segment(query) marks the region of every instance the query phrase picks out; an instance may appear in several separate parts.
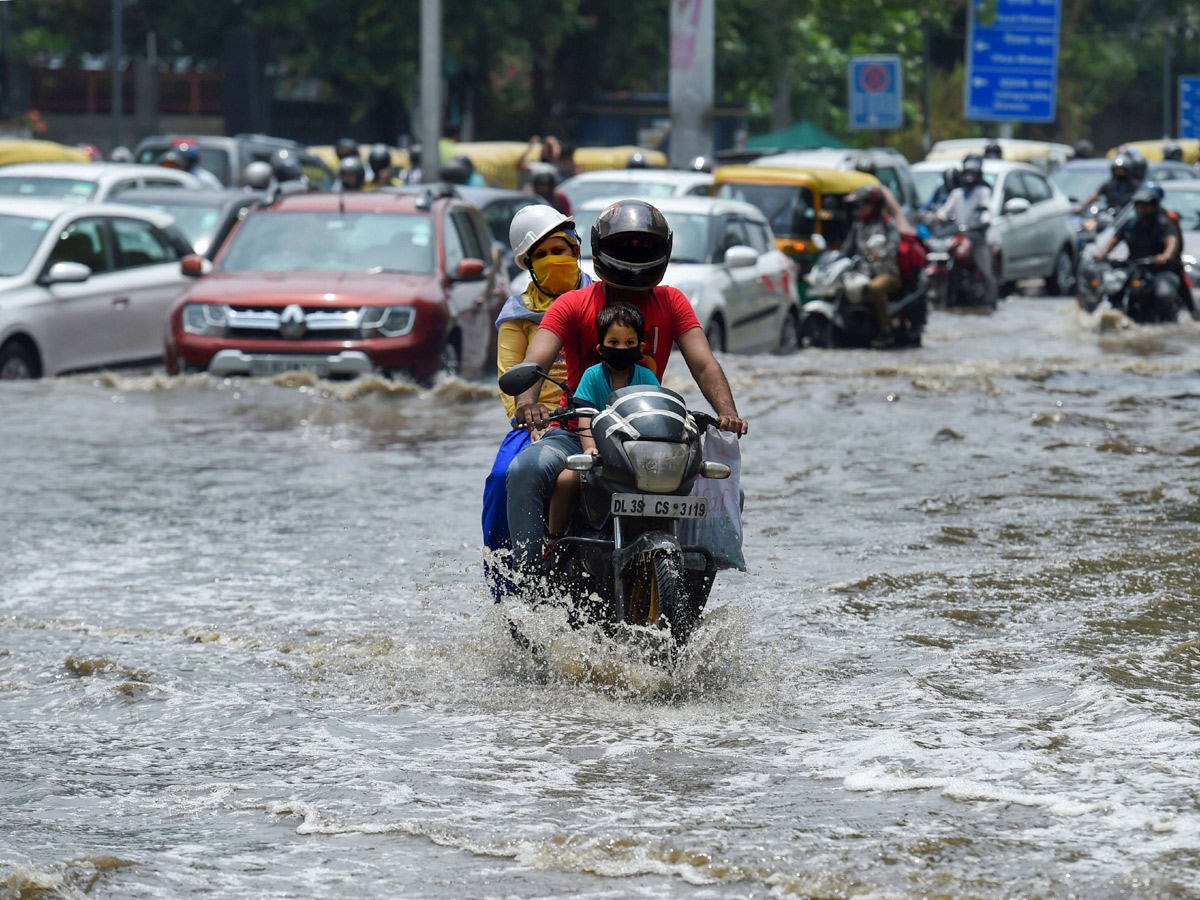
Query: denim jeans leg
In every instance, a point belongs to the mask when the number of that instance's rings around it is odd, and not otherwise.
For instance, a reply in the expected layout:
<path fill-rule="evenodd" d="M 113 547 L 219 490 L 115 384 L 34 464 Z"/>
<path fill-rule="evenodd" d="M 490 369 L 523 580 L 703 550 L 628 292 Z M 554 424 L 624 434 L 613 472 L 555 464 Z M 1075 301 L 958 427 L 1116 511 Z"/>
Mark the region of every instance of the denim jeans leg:
<path fill-rule="evenodd" d="M 567 456 L 581 452 L 581 444 L 578 436 L 558 428 L 552 428 L 541 438 L 520 452 L 509 467 L 506 478 L 508 521 L 515 563 L 519 568 L 536 569 L 541 565 L 543 548 L 547 532 L 547 505 L 559 473 L 564 469 Z"/>

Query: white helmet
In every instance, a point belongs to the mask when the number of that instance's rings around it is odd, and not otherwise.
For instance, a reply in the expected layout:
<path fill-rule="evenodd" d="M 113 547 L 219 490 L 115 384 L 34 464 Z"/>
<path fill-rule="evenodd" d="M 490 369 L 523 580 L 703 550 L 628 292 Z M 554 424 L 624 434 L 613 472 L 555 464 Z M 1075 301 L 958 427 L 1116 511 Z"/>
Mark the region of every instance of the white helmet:
<path fill-rule="evenodd" d="M 543 204 L 534 204 L 521 208 L 514 216 L 510 225 L 510 244 L 513 250 L 516 263 L 523 270 L 528 270 L 528 254 L 541 240 L 553 233 L 565 229 L 574 229 L 574 221 L 551 206 Z"/>

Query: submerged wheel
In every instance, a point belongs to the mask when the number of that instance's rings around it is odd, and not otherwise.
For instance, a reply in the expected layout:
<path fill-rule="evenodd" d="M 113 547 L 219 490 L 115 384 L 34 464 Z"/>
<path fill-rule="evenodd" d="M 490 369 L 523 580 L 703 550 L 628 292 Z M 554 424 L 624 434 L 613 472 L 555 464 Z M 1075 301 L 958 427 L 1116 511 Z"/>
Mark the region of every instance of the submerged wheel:
<path fill-rule="evenodd" d="M 40 374 L 34 353 L 25 345 L 17 340 L 12 340 L 0 349 L 0 379 L 7 380 L 21 380 L 35 378 Z"/>
<path fill-rule="evenodd" d="M 1067 296 L 1073 292 L 1075 284 L 1075 267 L 1069 249 L 1064 246 L 1056 257 L 1052 275 L 1045 280 L 1047 294 Z"/>
<path fill-rule="evenodd" d="M 696 617 L 688 602 L 684 588 L 684 574 L 682 560 L 660 552 L 645 556 L 638 560 L 629 576 L 626 606 L 626 617 L 629 624 L 647 627 L 662 626 L 669 628 L 673 642 L 678 645 L 683 645 L 696 623 Z"/>
<path fill-rule="evenodd" d="M 804 317 L 802 327 L 802 338 L 804 343 L 816 348 L 828 348 L 832 346 L 832 333 L 833 329 L 832 322 L 822 314 L 809 314 Z"/>
<path fill-rule="evenodd" d="M 713 318 L 705 329 L 705 335 L 707 339 L 711 350 L 715 352 L 724 352 L 727 350 L 725 329 L 722 320 L 718 318 Z"/>
<path fill-rule="evenodd" d="M 800 327 L 799 313 L 794 309 L 787 311 L 781 331 L 779 354 L 789 354 L 801 349 L 802 343 Z"/>
<path fill-rule="evenodd" d="M 457 376 L 461 371 L 461 353 L 457 341 L 457 336 L 453 335 L 446 340 L 440 355 L 439 372 Z"/>

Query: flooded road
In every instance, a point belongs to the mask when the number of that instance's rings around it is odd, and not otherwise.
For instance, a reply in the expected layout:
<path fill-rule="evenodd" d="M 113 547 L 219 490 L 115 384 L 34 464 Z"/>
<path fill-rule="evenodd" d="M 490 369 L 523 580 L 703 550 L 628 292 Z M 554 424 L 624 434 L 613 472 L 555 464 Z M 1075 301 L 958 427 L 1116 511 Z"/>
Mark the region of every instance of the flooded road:
<path fill-rule="evenodd" d="M 904 352 L 822 351 L 723 359 L 752 434 L 743 442 L 747 573 L 722 573 L 690 653 L 672 677 L 585 637 L 557 631 L 545 669 L 517 654 L 481 583 L 480 486 L 507 425 L 493 385 L 450 382 L 428 392 L 390 383 L 105 376 L 2 385 L 0 556 L 0 897 L 508 898 L 1179 898 L 1200 896 L 1200 325 L 1145 329 L 1082 314 L 1066 299 L 1010 298 L 993 317 L 936 314 L 922 349 Z M 702 405 L 678 359 L 665 382 Z"/>

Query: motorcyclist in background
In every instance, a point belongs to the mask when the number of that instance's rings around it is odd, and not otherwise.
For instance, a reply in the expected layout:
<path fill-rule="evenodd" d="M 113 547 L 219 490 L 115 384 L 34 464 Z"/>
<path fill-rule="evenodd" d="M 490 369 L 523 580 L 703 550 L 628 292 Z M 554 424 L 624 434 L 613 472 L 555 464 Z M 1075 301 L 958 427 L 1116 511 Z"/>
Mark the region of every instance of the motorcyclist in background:
<path fill-rule="evenodd" d="M 1003 159 L 1003 151 L 1001 146 L 998 142 L 993 140 L 988 142 L 984 148 L 983 157 L 986 159 L 992 159 L 999 160 Z"/>
<path fill-rule="evenodd" d="M 372 172 L 372 179 L 363 189 L 372 190 L 387 186 L 397 186 L 403 183 L 393 175 L 391 153 L 389 147 L 381 142 L 372 146 L 368 158 L 368 162 Z"/>
<path fill-rule="evenodd" d="M 951 167 L 944 170 L 942 183 L 937 188 L 929 200 L 922 208 L 922 212 L 929 210 L 937 211 L 946 201 L 953 190 L 959 186 L 960 176 L 957 168 Z"/>
<path fill-rule="evenodd" d="M 282 148 L 273 153 L 269 161 L 280 192 L 284 194 L 307 191 L 309 187 L 308 177 L 304 173 L 293 150 Z"/>
<path fill-rule="evenodd" d="M 173 148 L 178 151 L 184 160 L 184 170 L 196 177 L 204 187 L 219 191 L 225 187 L 215 174 L 203 167 L 201 163 L 199 151 L 195 141 L 188 139 L 177 139 L 173 141 Z"/>
<path fill-rule="evenodd" d="M 1113 158 L 1110 168 L 1111 178 L 1099 187 L 1096 192 L 1077 207 L 1073 212 L 1077 215 L 1082 213 L 1103 197 L 1108 209 L 1119 210 L 1130 201 L 1140 184 L 1140 180 L 1136 178 L 1133 172 L 1133 161 L 1127 154 L 1117 153 Z"/>
<path fill-rule="evenodd" d="M 538 170 L 533 174 L 530 184 L 533 193 L 539 196 L 563 215 L 571 215 L 571 204 L 565 194 L 557 189 L 557 179 L 555 173 L 549 170 Z"/>
<path fill-rule="evenodd" d="M 1179 295 L 1181 305 L 1189 311 L 1193 319 L 1200 318 L 1200 310 L 1197 309 L 1190 285 L 1185 274 L 1182 256 L 1184 243 L 1179 214 L 1175 211 L 1162 206 L 1165 195 L 1163 187 L 1158 182 L 1148 181 L 1143 187 L 1153 192 L 1158 198 L 1160 207 L 1172 229 L 1176 240 L 1176 246 L 1174 255 L 1171 261 L 1171 269 L 1179 275 L 1180 288 Z"/>
<path fill-rule="evenodd" d="M 1182 148 L 1179 144 L 1172 142 L 1163 143 L 1161 150 L 1163 160 L 1168 161 L 1183 161 Z"/>
<path fill-rule="evenodd" d="M 877 348 L 891 347 L 895 344 L 888 307 L 888 300 L 900 291 L 901 285 L 898 256 L 901 232 L 885 213 L 885 198 L 880 185 L 869 185 L 854 192 L 848 199 L 854 203 L 856 219 L 841 247 L 842 256 L 859 256 L 867 263 L 871 282 L 862 290 L 862 301 L 874 308 L 877 334 L 871 345 Z"/>
<path fill-rule="evenodd" d="M 1134 194 L 1133 201 L 1136 215 L 1115 232 L 1095 258 L 1102 262 L 1119 243 L 1126 243 L 1130 259 L 1150 259 L 1148 266 L 1154 274 L 1155 295 L 1160 298 L 1181 297 L 1182 266 L 1179 255 L 1179 239 L 1176 227 L 1162 210 L 1159 196 L 1153 188 L 1143 187 Z"/>
<path fill-rule="evenodd" d="M 360 156 L 358 144 L 354 139 L 347 137 L 343 137 L 336 142 L 335 147 L 335 152 L 336 156 L 339 161 L 351 156 Z"/>
<path fill-rule="evenodd" d="M 985 229 L 989 221 L 992 198 L 991 188 L 983 181 L 982 160 L 980 156 L 972 154 L 964 159 L 960 179 L 960 186 L 951 191 L 947 199 L 938 211 L 937 216 L 940 221 L 954 221 L 962 228 L 970 230 Z M 994 306 L 997 296 L 996 274 L 993 268 L 990 247 L 984 235 L 978 239 L 972 239 L 972 259 L 984 281 L 987 305 Z"/>
<path fill-rule="evenodd" d="M 344 157 L 339 164 L 339 187 L 340 191 L 355 192 L 364 190 L 365 180 L 365 168 L 360 157 L 356 155 Z"/>

